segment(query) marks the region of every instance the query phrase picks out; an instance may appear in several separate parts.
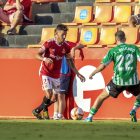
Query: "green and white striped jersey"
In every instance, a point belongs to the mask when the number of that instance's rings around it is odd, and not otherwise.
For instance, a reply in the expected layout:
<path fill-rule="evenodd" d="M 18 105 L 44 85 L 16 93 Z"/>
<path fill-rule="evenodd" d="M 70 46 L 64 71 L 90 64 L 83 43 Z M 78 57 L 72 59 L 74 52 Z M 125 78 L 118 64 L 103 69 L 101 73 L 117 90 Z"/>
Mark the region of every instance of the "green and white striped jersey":
<path fill-rule="evenodd" d="M 138 47 L 134 45 L 122 44 L 120 44 L 114 48 L 110 49 L 106 55 L 103 59 L 101 63 L 105 65 L 106 66 L 112 62 L 112 61 L 114 62 L 114 66 L 113 68 L 114 72 L 114 76 L 112 78 L 113 83 L 117 85 L 124 86 L 131 85 L 135 85 L 139 83 L 139 79 L 137 69 L 137 59 L 140 63 L 140 52 Z"/>

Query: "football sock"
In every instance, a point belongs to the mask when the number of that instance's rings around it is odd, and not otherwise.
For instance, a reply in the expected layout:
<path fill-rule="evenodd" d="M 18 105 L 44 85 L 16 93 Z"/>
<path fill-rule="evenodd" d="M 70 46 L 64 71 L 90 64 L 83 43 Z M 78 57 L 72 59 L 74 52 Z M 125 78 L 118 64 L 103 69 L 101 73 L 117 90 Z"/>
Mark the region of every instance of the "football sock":
<path fill-rule="evenodd" d="M 89 117 L 93 117 L 96 113 L 98 110 L 93 108 L 94 107 L 92 107 L 88 116 Z"/>
<path fill-rule="evenodd" d="M 62 119 L 63 115 L 64 114 L 58 114 L 59 119 Z"/>
<path fill-rule="evenodd" d="M 54 112 L 53 118 L 58 116 L 58 112 Z"/>
<path fill-rule="evenodd" d="M 137 111 L 137 110 L 140 106 L 140 99 L 136 99 L 134 105 L 133 110 Z"/>
<path fill-rule="evenodd" d="M 44 102 L 42 102 L 42 104 L 38 107 L 35 109 L 35 112 L 39 113 L 43 110 L 43 106 Z"/>
<path fill-rule="evenodd" d="M 50 99 L 47 99 L 46 96 L 44 96 L 43 101 L 43 111 L 48 111 L 48 106 L 50 102 Z"/>

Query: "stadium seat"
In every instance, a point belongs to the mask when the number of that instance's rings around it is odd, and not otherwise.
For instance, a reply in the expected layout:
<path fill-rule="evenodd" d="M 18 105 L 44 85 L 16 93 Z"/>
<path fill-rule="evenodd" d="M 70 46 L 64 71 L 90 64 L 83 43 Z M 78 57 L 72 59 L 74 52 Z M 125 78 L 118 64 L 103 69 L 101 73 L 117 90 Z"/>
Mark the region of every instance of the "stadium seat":
<path fill-rule="evenodd" d="M 31 0 L 32 3 L 44 3 L 57 2 L 64 2 L 64 0 Z"/>
<path fill-rule="evenodd" d="M 86 23 L 81 24 L 84 25 L 98 25 L 102 23 L 103 22 L 108 22 L 112 20 L 113 18 L 113 7 L 111 6 L 96 6 L 95 17 L 95 18 L 92 22 Z"/>
<path fill-rule="evenodd" d="M 83 23 L 91 22 L 93 19 L 93 6 L 77 6 L 75 12 L 75 16 L 73 22 L 69 23 L 63 23 L 61 24 L 68 25 L 81 25 Z"/>
<path fill-rule="evenodd" d="M 0 22 L 0 25 L 5 26 L 10 26 L 12 24 L 8 23 Z M 32 11 L 32 7 L 30 7 L 29 14 L 28 15 L 28 19 L 31 19 Z M 19 25 L 24 25 L 26 23 L 23 22 L 21 23 L 17 24 Z"/>
<path fill-rule="evenodd" d="M 42 34 L 40 43 L 38 44 L 36 44 L 28 45 L 28 48 L 35 47 L 41 47 L 44 42 L 52 38 L 54 38 L 54 29 L 56 28 L 43 28 L 42 30 Z M 68 41 L 75 42 L 75 43 L 79 42 L 79 29 L 77 28 L 69 28 L 68 33 L 67 31 L 66 41 Z"/>
<path fill-rule="evenodd" d="M 80 43 L 86 46 L 90 44 L 94 44 L 98 43 L 99 33 L 99 29 L 97 28 L 82 28 L 81 31 L 80 39 L 79 43 Z"/>
<path fill-rule="evenodd" d="M 110 2 L 114 2 L 116 0 L 95 0 L 96 3 L 105 3 Z"/>
<path fill-rule="evenodd" d="M 123 28 L 120 30 L 124 31 L 126 38 L 126 42 L 124 43 L 129 44 L 137 44 L 139 40 L 139 28 Z"/>
<path fill-rule="evenodd" d="M 135 0 L 115 0 L 115 2 L 133 2 Z"/>
<path fill-rule="evenodd" d="M 140 13 L 140 4 L 139 6 L 135 6 L 134 15 L 136 15 Z"/>
<path fill-rule="evenodd" d="M 115 34 L 118 30 L 118 28 L 101 28 L 100 39 L 99 43 L 94 45 L 89 45 L 86 47 L 96 47 L 94 46 L 99 47 L 107 47 L 109 44 L 111 48 L 112 45 L 112 47 L 116 44 L 115 39 Z"/>
<path fill-rule="evenodd" d="M 103 25 L 116 25 L 120 24 L 123 25 L 127 25 L 128 23 L 128 16 L 129 18 L 132 14 L 132 7 L 128 5 L 127 6 L 123 5 L 117 5 L 119 6 L 115 6 L 114 17 L 114 18 L 111 22 L 105 23 L 100 23 Z"/>
<path fill-rule="evenodd" d="M 135 0 L 135 2 L 139 2 L 139 0 Z"/>

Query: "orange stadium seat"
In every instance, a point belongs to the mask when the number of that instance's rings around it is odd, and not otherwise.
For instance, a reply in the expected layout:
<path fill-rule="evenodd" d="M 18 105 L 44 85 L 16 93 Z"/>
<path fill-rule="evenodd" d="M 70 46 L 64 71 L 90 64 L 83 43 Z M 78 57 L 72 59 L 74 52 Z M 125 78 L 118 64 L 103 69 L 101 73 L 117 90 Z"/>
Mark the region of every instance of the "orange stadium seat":
<path fill-rule="evenodd" d="M 31 0 L 32 3 L 43 3 L 56 2 L 64 2 L 64 0 Z"/>
<path fill-rule="evenodd" d="M 109 2 L 114 2 L 116 0 L 95 0 L 96 3 L 101 3 L 106 2 L 104 3 Z"/>
<path fill-rule="evenodd" d="M 118 30 L 118 28 L 101 28 L 100 39 L 99 43 L 94 45 L 88 46 L 91 47 L 95 47 L 93 46 L 100 47 L 105 47 L 109 45 L 114 46 L 116 44 L 115 39 L 115 34 Z"/>
<path fill-rule="evenodd" d="M 137 44 L 139 40 L 139 28 L 123 28 L 120 30 L 124 31 L 126 38 L 126 42 L 124 43 L 129 44 Z"/>
<path fill-rule="evenodd" d="M 135 0 L 115 0 L 115 2 L 133 2 Z"/>
<path fill-rule="evenodd" d="M 56 28 L 43 28 L 42 30 L 42 34 L 40 43 L 38 44 L 36 44 L 28 45 L 28 48 L 35 47 L 41 47 L 44 42 L 52 38 L 54 38 L 54 29 Z M 68 33 L 67 31 L 66 41 L 68 41 L 75 42 L 75 43 L 79 42 L 79 29 L 77 28 L 69 28 Z"/>
<path fill-rule="evenodd" d="M 94 44 L 98 43 L 99 33 L 99 29 L 97 28 L 82 28 L 81 31 L 80 39 L 79 43 L 80 43 L 86 46 L 90 44 Z"/>
<path fill-rule="evenodd" d="M 113 7 L 111 6 L 96 6 L 95 17 L 95 18 L 92 22 L 86 23 L 81 24 L 84 25 L 97 25 L 103 22 L 108 22 L 112 20 L 113 18 Z"/>
<path fill-rule="evenodd" d="M 0 22 L 0 25 L 5 26 L 10 26 L 12 24 L 8 23 Z M 32 11 L 32 7 L 30 7 L 29 14 L 28 15 L 28 19 L 31 19 Z M 21 23 L 17 24 L 19 25 L 24 25 L 26 23 L 23 22 Z"/>
<path fill-rule="evenodd" d="M 139 6 L 135 6 L 134 15 L 136 15 L 140 13 L 140 4 Z"/>
<path fill-rule="evenodd" d="M 93 6 L 77 6 L 75 10 L 75 16 L 73 22 L 69 23 L 63 23 L 61 24 L 68 25 L 81 25 L 83 23 L 91 22 L 93 19 Z"/>
<path fill-rule="evenodd" d="M 127 25 L 128 23 L 128 16 L 129 18 L 132 14 L 132 7 L 128 5 L 127 6 L 123 5 L 117 5 L 119 6 L 115 6 L 114 17 L 114 18 L 111 22 L 105 23 L 100 23 L 103 25 L 119 25 L 117 24 Z"/>

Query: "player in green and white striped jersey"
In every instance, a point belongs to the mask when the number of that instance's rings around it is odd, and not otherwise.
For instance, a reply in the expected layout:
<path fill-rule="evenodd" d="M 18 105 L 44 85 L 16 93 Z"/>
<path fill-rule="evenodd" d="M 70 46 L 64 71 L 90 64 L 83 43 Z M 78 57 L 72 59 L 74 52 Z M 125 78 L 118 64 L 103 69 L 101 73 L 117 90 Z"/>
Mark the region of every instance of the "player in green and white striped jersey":
<path fill-rule="evenodd" d="M 116 98 L 117 98 L 119 94 L 125 90 L 131 93 L 135 96 L 136 96 L 136 99 L 133 110 L 130 112 L 131 118 L 132 121 L 135 122 L 137 121 L 136 116 L 136 112 L 138 108 L 140 105 L 140 87 L 139 78 L 137 70 L 137 59 L 140 63 L 140 52 L 138 47 L 134 45 L 125 44 L 125 35 L 123 31 L 118 31 L 117 33 L 116 31 L 115 37 L 117 45 L 115 48 L 110 49 L 106 55 L 103 59 L 101 63 L 95 71 L 93 71 L 89 77 L 89 79 L 92 79 L 92 76 L 101 71 L 108 65 L 113 61 L 114 63 L 114 68 L 113 66 L 114 74 L 114 75 L 109 83 L 105 88 L 102 93 L 98 96 L 94 103 L 92 109 L 91 107 L 90 113 L 86 119 L 82 122 L 91 122 L 93 117 L 96 113 L 102 104 L 104 100 L 111 96 L 111 97 Z"/>

